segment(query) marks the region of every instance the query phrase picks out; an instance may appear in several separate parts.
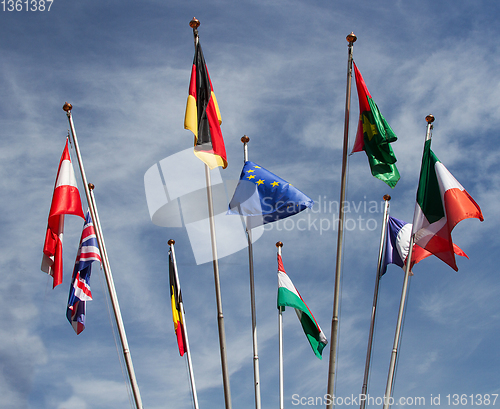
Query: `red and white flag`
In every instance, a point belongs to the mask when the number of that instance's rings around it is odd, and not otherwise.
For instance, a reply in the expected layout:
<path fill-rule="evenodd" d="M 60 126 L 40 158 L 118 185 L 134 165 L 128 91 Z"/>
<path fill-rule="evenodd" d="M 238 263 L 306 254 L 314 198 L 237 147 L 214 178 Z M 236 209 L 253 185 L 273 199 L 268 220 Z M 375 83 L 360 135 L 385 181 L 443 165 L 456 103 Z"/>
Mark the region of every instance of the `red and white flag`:
<path fill-rule="evenodd" d="M 69 153 L 67 140 L 60 162 L 56 179 L 52 201 L 48 219 L 48 223 L 45 241 L 43 249 L 43 256 L 41 270 L 49 274 L 53 277 L 53 288 L 62 283 L 63 272 L 62 241 L 64 226 L 64 215 L 69 214 L 79 216 L 85 219 L 73 167 Z"/>

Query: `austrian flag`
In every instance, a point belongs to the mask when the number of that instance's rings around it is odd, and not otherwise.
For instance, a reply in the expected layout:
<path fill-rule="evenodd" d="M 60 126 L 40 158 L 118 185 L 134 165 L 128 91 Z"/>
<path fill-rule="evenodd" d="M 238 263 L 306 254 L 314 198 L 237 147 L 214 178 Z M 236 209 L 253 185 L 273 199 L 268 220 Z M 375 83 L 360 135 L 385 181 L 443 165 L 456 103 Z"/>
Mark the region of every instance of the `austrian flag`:
<path fill-rule="evenodd" d="M 63 273 L 62 241 L 64 226 L 64 215 L 69 214 L 79 216 L 85 219 L 82 208 L 80 196 L 77 186 L 74 172 L 68 148 L 68 140 L 66 140 L 66 144 L 60 161 L 50 210 L 49 212 L 48 223 L 45 241 L 43 249 L 43 256 L 41 270 L 49 274 L 53 277 L 53 288 L 62 283 Z"/>

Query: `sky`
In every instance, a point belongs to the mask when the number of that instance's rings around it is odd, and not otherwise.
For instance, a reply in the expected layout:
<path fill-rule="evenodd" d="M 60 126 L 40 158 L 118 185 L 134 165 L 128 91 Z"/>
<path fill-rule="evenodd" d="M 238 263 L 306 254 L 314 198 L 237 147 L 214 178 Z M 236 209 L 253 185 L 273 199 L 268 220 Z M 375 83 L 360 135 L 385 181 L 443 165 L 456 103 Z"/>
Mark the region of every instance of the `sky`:
<path fill-rule="evenodd" d="M 224 407 L 212 263 L 201 260 L 201 247 L 208 244 L 187 225 L 187 206 L 180 227 L 153 224 L 145 176 L 149 169 L 160 169 L 165 183 L 176 183 L 186 195 L 202 188 L 203 172 L 196 159 L 172 160 L 193 146 L 193 134 L 182 127 L 194 50 L 190 20 L 194 16 L 200 20 L 199 36 L 223 120 L 222 127 L 229 166 L 211 172 L 222 208 L 229 202 L 243 165 L 242 135 L 249 135 L 249 158 L 292 184 L 316 201 L 314 207 L 255 234 L 253 247 L 262 408 L 278 406 L 278 338 L 276 241 L 283 241 L 283 266 L 330 340 L 337 241 L 336 206 L 339 200 L 346 91 L 347 34 L 356 33 L 353 56 L 372 96 L 399 139 L 393 145 L 401 178 L 394 190 L 372 176 L 364 152 L 349 156 L 347 191 L 348 209 L 342 263 L 340 323 L 335 394 L 340 397 L 358 396 L 361 391 L 381 229 L 383 195 L 391 194 L 390 214 L 411 223 L 428 114 L 435 115 L 432 150 L 481 207 L 485 220 L 465 219 L 453 230 L 453 239 L 470 257 L 458 259 L 458 273 L 433 256 L 416 265 L 411 279 L 394 388 L 394 398 L 426 398 L 419 406 L 453 406 L 454 393 L 474 402 L 498 393 L 500 311 L 498 269 L 494 260 L 498 247 L 500 184 L 498 133 L 500 128 L 499 3 L 485 0 L 359 1 L 355 3 L 317 0 L 215 1 L 55 1 L 43 11 L 10 11 L 8 1 L 0 4 L 0 143 L 1 171 L 0 392 L 2 409 L 75 409 L 131 407 L 103 273 L 94 265 L 91 283 L 93 300 L 87 303 L 87 328 L 78 336 L 65 318 L 69 284 L 84 220 L 72 215 L 65 218 L 63 284 L 52 290 L 52 279 L 40 270 L 47 221 L 57 169 L 69 127 L 63 106 L 66 101 L 73 105 L 72 114 L 88 181 L 95 185 L 95 196 L 137 380 L 145 408 L 193 408 L 185 358 L 179 357 L 171 316 L 168 285 L 168 239 L 174 240 L 200 408 Z M 242 409 L 254 408 L 248 250 L 237 241 L 245 237 L 242 229 L 216 236 L 220 248 L 232 247 L 219 261 L 232 405 Z M 292 310 L 284 311 L 285 405 L 293 408 L 303 398 L 320 406 L 327 389 L 329 345 L 320 361 L 314 355 Z M 369 393 L 374 398 L 384 395 L 403 279 L 402 269 L 391 265 L 381 280 Z M 359 113 L 357 94 L 353 82 L 349 143 L 352 147 Z M 70 149 L 84 207 L 87 207 L 74 149 Z M 194 212 L 204 212 L 206 204 L 200 200 Z"/>

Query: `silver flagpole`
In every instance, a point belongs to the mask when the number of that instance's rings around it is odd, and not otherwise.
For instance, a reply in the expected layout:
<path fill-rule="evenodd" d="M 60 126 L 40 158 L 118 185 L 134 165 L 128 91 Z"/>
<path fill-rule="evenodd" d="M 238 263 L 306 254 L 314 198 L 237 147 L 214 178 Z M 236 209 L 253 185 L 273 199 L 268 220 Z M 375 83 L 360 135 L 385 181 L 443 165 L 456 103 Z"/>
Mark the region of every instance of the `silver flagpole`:
<path fill-rule="evenodd" d="M 260 381 L 259 364 L 257 337 L 256 316 L 255 297 L 254 274 L 253 251 L 252 234 L 247 222 L 246 230 L 248 242 L 249 264 L 250 290 L 251 305 L 252 327 L 253 355 L 254 380 L 255 398 L 255 405 L 256 409 L 261 409 Z M 244 162 L 248 162 L 248 147 L 247 145 L 250 139 L 248 136 L 244 135 L 241 140 L 244 145 Z"/>
<path fill-rule="evenodd" d="M 278 322 L 279 342 L 279 408 L 284 409 L 284 382 L 283 380 L 284 376 L 283 363 L 283 331 L 282 312 L 282 308 L 283 307 L 279 306 Z M 282 250 L 283 244 L 281 241 L 276 243 L 278 254 L 280 257 Z"/>
<path fill-rule="evenodd" d="M 333 309 L 331 332 L 331 339 L 327 393 L 328 397 L 334 397 L 335 387 L 336 360 L 337 348 L 337 341 L 340 299 L 340 284 L 341 270 L 344 215 L 344 206 L 347 176 L 348 132 L 349 134 L 349 120 L 351 96 L 352 69 L 353 53 L 353 45 L 357 38 L 352 31 L 346 38 L 348 42 L 348 58 L 347 75 L 346 98 L 343 149 L 341 185 L 337 246 L 335 279 Z M 326 409 L 332 409 L 333 405 L 333 399 L 328 399 Z"/>
<path fill-rule="evenodd" d="M 184 330 L 184 336 L 186 343 L 186 353 L 187 357 L 190 380 L 193 398 L 194 406 L 195 409 L 199 409 L 198 402 L 197 394 L 194 375 L 189 344 L 187 329 L 187 325 L 185 319 L 185 315 L 182 298 L 180 299 L 179 304 L 182 322 Z M 180 283 L 179 278 L 177 272 L 177 267 L 175 254 L 174 247 L 175 242 L 172 238 L 168 242 L 172 256 L 173 261 L 175 270 L 175 278 L 177 287 L 180 292 Z"/>
<path fill-rule="evenodd" d="M 101 227 L 98 215 L 97 208 L 93 195 L 93 191 L 94 185 L 88 184 L 84 169 L 77 138 L 71 114 L 72 105 L 66 102 L 62 109 L 66 112 L 68 118 L 72 136 L 81 174 L 86 196 L 93 221 L 95 226 L 96 236 L 101 254 L 102 264 L 114 313 L 118 331 L 120 336 L 120 340 L 135 403 L 137 409 L 143 409 L 139 388 L 136 379 L 129 348 L 120 309 L 112 276 Z"/>
<path fill-rule="evenodd" d="M 220 283 L 217 251 L 214 216 L 211 182 L 210 171 L 209 167 L 205 163 L 205 168 L 209 217 L 212 251 L 215 287 L 217 309 L 218 315 L 218 326 L 220 350 L 225 404 L 226 409 L 232 409 L 229 378 L 226 351 L 226 344 L 224 322 L 224 318 L 222 308 L 222 303 L 220 287 Z M 198 29 L 200 22 L 194 18 L 189 23 L 193 31 L 195 46 L 195 51 L 199 40 L 197 27 Z"/>
<path fill-rule="evenodd" d="M 410 239 L 409 250 L 405 269 L 405 273 L 399 310 L 395 334 L 388 375 L 383 408 L 388 409 L 390 406 L 391 397 L 392 397 L 395 369 L 400 338 L 402 330 L 402 322 L 404 314 L 406 298 L 407 297 L 409 276 L 410 274 L 411 260 L 414 242 L 414 235 L 412 234 Z M 432 136 L 431 131 L 433 127 L 432 122 L 434 122 L 434 118 L 431 114 L 426 117 L 427 124 L 426 137 L 425 141 L 429 140 Z M 413 222 L 413 226 L 415 223 L 415 215 L 418 204 L 416 202 Z"/>
<path fill-rule="evenodd" d="M 383 198 L 385 202 L 380 242 L 376 274 L 376 279 L 375 283 L 371 318 L 366 359 L 363 385 L 361 394 L 366 398 L 372 350 L 376 312 L 378 298 L 380 278 L 384 245 L 386 240 L 387 230 L 387 223 L 389 206 L 389 202 L 391 199 L 391 195 L 384 195 Z M 360 409 L 365 409 L 366 399 L 363 399 L 360 404 Z"/>

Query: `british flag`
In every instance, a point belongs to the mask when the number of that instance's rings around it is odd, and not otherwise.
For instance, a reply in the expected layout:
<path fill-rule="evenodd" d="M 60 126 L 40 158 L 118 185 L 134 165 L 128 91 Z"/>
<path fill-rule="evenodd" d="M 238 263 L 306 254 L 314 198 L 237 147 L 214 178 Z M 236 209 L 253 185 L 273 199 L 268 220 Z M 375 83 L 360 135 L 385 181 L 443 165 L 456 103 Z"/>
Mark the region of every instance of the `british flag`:
<path fill-rule="evenodd" d="M 77 255 L 70 290 L 67 309 L 67 317 L 77 334 L 80 334 L 85 328 L 86 301 L 92 300 L 92 296 L 89 283 L 91 274 L 91 266 L 94 261 L 98 261 L 102 264 L 97 240 L 91 216 L 88 210 L 83 228 L 80 244 Z"/>

